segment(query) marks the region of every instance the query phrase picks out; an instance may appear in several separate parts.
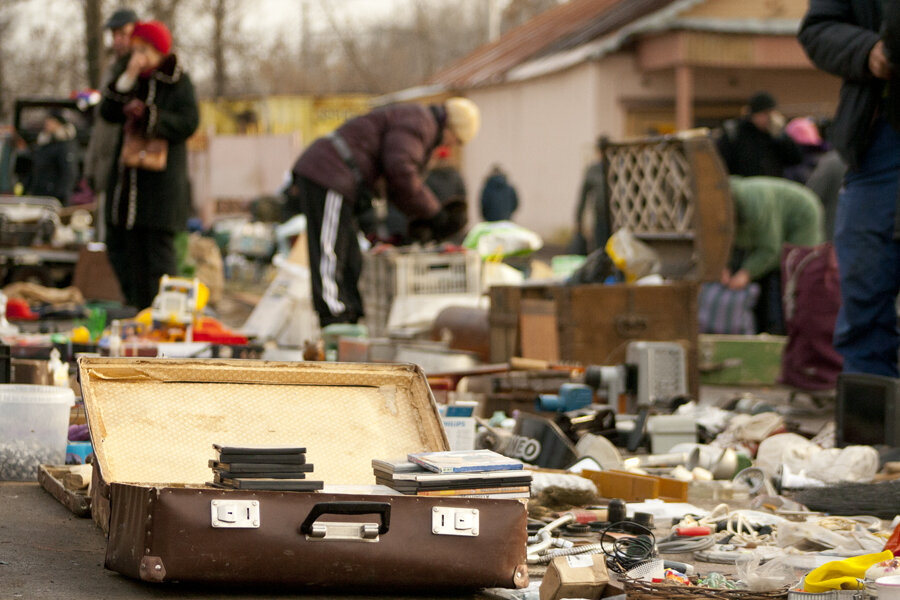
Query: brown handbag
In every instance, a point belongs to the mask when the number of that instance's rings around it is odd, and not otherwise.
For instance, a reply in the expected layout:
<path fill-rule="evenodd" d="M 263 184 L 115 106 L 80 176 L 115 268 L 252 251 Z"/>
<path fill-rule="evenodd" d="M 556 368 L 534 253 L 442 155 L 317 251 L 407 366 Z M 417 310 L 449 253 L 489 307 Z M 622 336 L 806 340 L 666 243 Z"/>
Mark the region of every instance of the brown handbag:
<path fill-rule="evenodd" d="M 124 166 L 152 171 L 162 171 L 166 169 L 168 149 L 168 141 L 161 138 L 148 138 L 142 135 L 125 130 L 121 155 L 121 160 Z"/>

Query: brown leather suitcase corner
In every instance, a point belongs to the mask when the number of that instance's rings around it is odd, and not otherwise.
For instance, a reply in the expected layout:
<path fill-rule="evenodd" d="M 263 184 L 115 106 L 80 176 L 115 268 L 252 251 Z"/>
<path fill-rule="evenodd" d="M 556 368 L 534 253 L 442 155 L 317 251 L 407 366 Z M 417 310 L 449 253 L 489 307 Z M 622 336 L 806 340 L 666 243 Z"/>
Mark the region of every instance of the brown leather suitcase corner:
<path fill-rule="evenodd" d="M 411 452 L 445 450 L 449 446 L 423 372 L 412 365 L 281 363 L 254 361 L 82 358 L 79 362 L 84 399 L 97 462 L 109 489 L 110 516 L 106 568 L 149 582 L 183 581 L 377 589 L 513 588 L 527 586 L 525 505 L 514 500 L 409 496 L 365 493 L 373 482 L 372 458 L 395 458 Z M 213 455 L 212 444 L 305 446 L 314 470 L 308 478 L 326 482 L 323 493 L 225 490 L 204 485 L 212 477 L 207 462 Z"/>

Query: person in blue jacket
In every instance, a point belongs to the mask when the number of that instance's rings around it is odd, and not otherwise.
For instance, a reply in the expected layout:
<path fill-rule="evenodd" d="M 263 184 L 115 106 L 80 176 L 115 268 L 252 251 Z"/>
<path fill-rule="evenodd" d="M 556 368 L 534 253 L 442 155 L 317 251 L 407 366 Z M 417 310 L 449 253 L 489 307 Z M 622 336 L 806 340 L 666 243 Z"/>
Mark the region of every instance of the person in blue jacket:
<path fill-rule="evenodd" d="M 509 183 L 506 175 L 499 165 L 494 165 L 490 174 L 486 180 L 481 195 L 481 201 L 482 215 L 485 221 L 498 221 L 511 220 L 513 213 L 518 209 L 518 198 L 515 188 Z"/>

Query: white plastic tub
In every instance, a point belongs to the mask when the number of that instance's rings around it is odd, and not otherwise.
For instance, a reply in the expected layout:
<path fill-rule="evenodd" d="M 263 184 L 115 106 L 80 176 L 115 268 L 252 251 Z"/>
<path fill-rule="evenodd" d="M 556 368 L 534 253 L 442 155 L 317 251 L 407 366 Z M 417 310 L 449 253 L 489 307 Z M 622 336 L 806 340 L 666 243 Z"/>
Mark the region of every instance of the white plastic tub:
<path fill-rule="evenodd" d="M 0 384 L 0 480 L 36 480 L 38 464 L 64 464 L 70 411 L 74 403 L 74 392 L 69 388 L 32 385 Z"/>

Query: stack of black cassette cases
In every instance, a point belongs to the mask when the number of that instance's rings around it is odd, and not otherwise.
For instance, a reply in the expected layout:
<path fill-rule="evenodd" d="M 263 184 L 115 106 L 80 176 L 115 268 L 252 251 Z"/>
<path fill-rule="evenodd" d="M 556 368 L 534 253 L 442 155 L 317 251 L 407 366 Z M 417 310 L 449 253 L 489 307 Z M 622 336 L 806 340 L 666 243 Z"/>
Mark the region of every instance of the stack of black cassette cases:
<path fill-rule="evenodd" d="M 238 447 L 213 444 L 217 457 L 208 463 L 213 472 L 213 480 L 210 484 L 215 487 L 250 490 L 299 491 L 317 491 L 323 489 L 323 481 L 306 480 L 307 474 L 313 472 L 313 465 L 306 462 L 306 447 Z"/>

